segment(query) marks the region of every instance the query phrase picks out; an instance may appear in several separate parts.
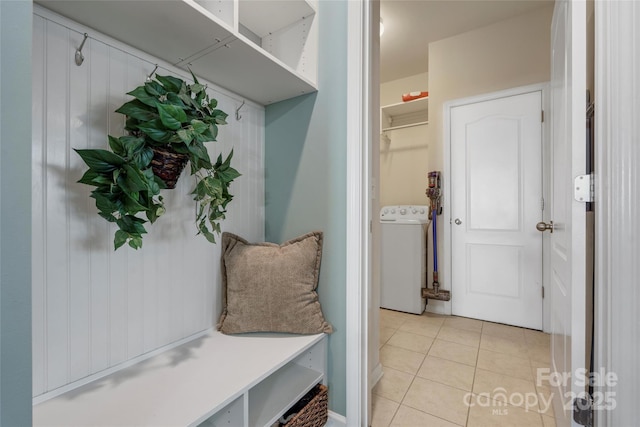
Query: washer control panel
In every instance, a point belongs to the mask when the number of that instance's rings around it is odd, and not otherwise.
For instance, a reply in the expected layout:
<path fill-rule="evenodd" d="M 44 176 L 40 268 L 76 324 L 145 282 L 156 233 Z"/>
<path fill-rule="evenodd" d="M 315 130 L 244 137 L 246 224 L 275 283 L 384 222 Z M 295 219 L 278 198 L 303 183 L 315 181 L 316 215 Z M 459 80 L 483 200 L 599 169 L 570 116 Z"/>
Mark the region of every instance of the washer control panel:
<path fill-rule="evenodd" d="M 426 205 L 394 205 L 390 206 L 381 207 L 380 216 L 380 220 L 387 222 L 399 221 L 416 222 L 425 222 L 429 220 L 429 207 Z"/>

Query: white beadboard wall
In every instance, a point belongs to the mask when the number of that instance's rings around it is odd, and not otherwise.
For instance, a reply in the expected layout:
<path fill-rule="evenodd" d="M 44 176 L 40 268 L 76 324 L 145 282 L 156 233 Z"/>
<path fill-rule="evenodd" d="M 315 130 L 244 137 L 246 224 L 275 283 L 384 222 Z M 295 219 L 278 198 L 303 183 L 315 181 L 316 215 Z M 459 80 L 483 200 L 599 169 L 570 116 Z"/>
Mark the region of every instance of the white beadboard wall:
<path fill-rule="evenodd" d="M 76 183 L 87 168 L 72 148 L 107 148 L 107 135 L 123 135 L 124 116 L 112 112 L 128 99 L 126 93 L 142 83 L 158 63 L 160 74 L 174 74 L 190 80 L 187 73 L 71 21 L 36 6 L 34 14 L 33 65 L 33 365 L 34 397 L 44 398 L 106 370 L 211 327 L 216 322 L 220 309 L 220 245 L 212 245 L 196 233 L 194 221 L 195 208 L 190 195 L 193 181 L 185 170 L 175 190 L 163 190 L 167 213 L 154 224 L 148 226 L 142 249 L 138 251 L 125 247 L 113 252 L 114 226 L 99 217 L 88 186 Z M 210 94 L 219 101 L 219 108 L 229 113 L 228 125 L 221 126 L 218 142 L 208 144 L 212 157 L 235 149 L 232 165 L 243 174 L 231 185 L 234 196 L 222 227 L 253 241 L 264 240 L 264 108 L 248 101 L 240 110 L 241 118 L 238 122 L 234 113 L 243 100 L 209 83 Z M 74 55 L 85 31 L 90 36 L 83 49 L 85 60 L 81 67 L 74 64 Z"/>

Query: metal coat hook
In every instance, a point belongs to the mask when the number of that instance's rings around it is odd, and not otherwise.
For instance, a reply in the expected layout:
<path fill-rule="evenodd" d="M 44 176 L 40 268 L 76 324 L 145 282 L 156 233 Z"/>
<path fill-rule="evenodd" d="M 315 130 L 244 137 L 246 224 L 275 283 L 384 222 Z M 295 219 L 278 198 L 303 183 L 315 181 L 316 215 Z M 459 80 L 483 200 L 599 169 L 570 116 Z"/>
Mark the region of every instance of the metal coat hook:
<path fill-rule="evenodd" d="M 82 50 L 85 43 L 88 38 L 88 34 L 84 32 L 84 38 L 80 46 L 76 49 L 75 56 L 75 62 L 77 66 L 81 66 L 84 60 L 84 55 L 82 54 Z"/>
<path fill-rule="evenodd" d="M 238 113 L 240 113 L 240 109 L 245 105 L 245 101 L 243 100 L 241 105 L 237 108 L 235 113 L 236 119 L 237 121 L 241 120 L 242 116 Z"/>
<path fill-rule="evenodd" d="M 158 68 L 158 64 L 155 64 L 155 67 L 151 73 L 147 76 L 146 81 L 149 82 L 152 80 L 152 77 L 154 73 L 155 73 Z"/>

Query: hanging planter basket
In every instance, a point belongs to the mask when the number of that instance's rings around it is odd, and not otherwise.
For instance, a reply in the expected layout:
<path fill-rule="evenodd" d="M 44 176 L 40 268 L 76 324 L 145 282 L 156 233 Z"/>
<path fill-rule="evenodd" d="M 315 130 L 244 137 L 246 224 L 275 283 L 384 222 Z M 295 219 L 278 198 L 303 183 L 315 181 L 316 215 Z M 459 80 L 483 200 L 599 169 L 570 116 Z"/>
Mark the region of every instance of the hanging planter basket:
<path fill-rule="evenodd" d="M 155 222 L 165 211 L 161 188 L 174 189 L 187 161 L 191 164 L 190 170 L 195 182 L 195 187 L 191 194 L 196 205 L 195 214 L 195 229 L 210 242 L 215 243 L 215 235 L 220 233 L 220 221 L 225 218 L 226 207 L 233 197 L 229 190 L 230 183 L 241 174 L 231 166 L 233 149 L 224 160 L 221 153 L 213 163 L 204 142 L 216 141 L 219 125 L 226 124 L 227 113 L 217 108 L 217 100 L 207 95 L 207 86 L 200 83 L 192 72 L 193 83 L 189 84 L 178 77 L 155 75 L 155 79 L 148 78 L 144 83 L 126 94 L 134 97 L 115 110 L 126 117 L 124 130 L 129 134 L 118 137 L 108 135 L 109 149 L 80 149 L 76 151 L 89 168 L 78 182 L 94 187 L 91 193 L 101 217 L 117 226 L 113 245 L 117 249 L 126 243 L 133 249 L 141 248 L 146 224 Z"/>
<path fill-rule="evenodd" d="M 181 174 L 186 165 L 189 160 L 189 155 L 187 154 L 178 153 L 169 147 L 151 147 L 154 153 L 151 165 L 153 173 L 164 181 L 168 189 L 174 189 Z"/>

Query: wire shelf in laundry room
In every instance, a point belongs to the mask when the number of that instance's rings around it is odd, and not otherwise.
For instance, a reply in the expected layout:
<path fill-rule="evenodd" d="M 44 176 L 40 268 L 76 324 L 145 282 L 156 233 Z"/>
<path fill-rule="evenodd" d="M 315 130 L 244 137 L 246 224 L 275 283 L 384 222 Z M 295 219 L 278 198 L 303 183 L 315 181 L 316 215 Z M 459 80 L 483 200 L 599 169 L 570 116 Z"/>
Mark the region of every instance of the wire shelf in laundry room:
<path fill-rule="evenodd" d="M 387 105 L 381 107 L 381 132 L 410 127 L 428 124 L 428 97 L 423 97 L 410 101 Z"/>

